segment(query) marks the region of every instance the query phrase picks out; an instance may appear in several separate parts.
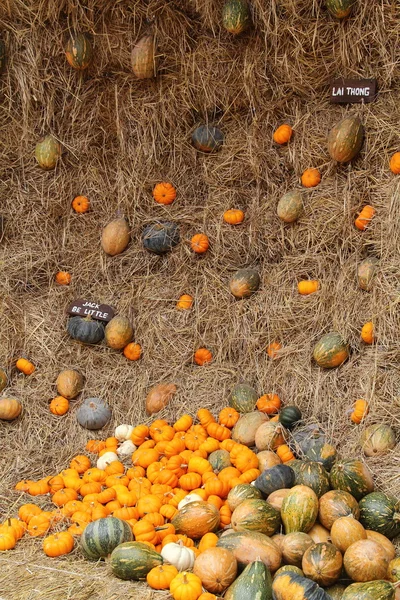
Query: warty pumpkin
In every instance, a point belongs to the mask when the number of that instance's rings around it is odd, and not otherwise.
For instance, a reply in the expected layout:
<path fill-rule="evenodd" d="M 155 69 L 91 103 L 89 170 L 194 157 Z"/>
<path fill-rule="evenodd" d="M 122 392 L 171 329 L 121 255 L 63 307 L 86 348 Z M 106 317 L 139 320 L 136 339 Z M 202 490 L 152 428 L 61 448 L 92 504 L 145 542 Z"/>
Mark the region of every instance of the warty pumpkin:
<path fill-rule="evenodd" d="M 102 248 L 108 255 L 113 256 L 120 254 L 126 249 L 130 241 L 130 229 L 127 221 L 123 218 L 117 218 L 110 222 L 103 230 L 101 238 L 101 244 Z"/>
<path fill-rule="evenodd" d="M 78 70 L 85 70 L 90 66 L 93 56 L 93 50 L 91 42 L 87 35 L 79 32 L 71 32 L 65 49 L 65 53 L 68 63 L 74 68 Z"/>
<path fill-rule="evenodd" d="M 52 135 L 48 135 L 36 144 L 35 152 L 35 156 L 38 163 L 41 168 L 45 170 L 50 170 L 54 169 L 61 155 L 61 146 L 59 142 Z"/>
<path fill-rule="evenodd" d="M 148 79 L 156 77 L 157 71 L 156 42 L 154 34 L 150 31 L 149 31 L 139 39 L 132 50 L 131 61 L 132 70 L 135 76 L 139 79 Z"/>

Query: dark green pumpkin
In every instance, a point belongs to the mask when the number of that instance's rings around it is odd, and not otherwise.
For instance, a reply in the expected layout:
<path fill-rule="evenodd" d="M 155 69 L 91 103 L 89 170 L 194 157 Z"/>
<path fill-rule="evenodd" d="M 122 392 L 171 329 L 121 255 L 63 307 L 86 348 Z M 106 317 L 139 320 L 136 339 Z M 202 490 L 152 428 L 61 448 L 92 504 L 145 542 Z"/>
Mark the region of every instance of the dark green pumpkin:
<path fill-rule="evenodd" d="M 251 18 L 249 6 L 247 0 L 226 0 L 223 7 L 222 14 L 222 19 L 223 27 L 230 33 L 237 35 L 248 29 L 251 23 Z"/>
<path fill-rule="evenodd" d="M 214 126 L 202 125 L 197 127 L 192 134 L 192 143 L 195 148 L 200 151 L 206 153 L 211 153 L 219 151 L 222 147 L 224 140 L 224 136 L 221 130 Z"/>
<path fill-rule="evenodd" d="M 258 271 L 254 269 L 239 269 L 231 278 L 229 284 L 229 288 L 231 293 L 238 299 L 248 298 L 259 289 L 260 281 L 260 277 Z"/>
<path fill-rule="evenodd" d="M 252 531 L 244 531 L 240 532 L 234 532 L 220 538 L 217 543 L 217 547 L 221 547 L 230 551 L 235 557 L 238 563 L 239 568 L 242 569 L 253 561 L 260 560 L 268 567 L 271 572 L 275 572 L 280 567 L 282 558 L 282 554 L 277 544 L 266 535 Z"/>
<path fill-rule="evenodd" d="M 329 491 L 330 487 L 328 473 L 320 463 L 311 461 L 305 461 L 300 467 L 296 475 L 294 485 L 304 485 L 311 488 L 319 498 L 324 494 Z"/>
<path fill-rule="evenodd" d="M 98 430 L 105 426 L 109 421 L 111 417 L 111 410 L 108 404 L 100 398 L 86 398 L 79 408 L 76 414 L 77 422 L 83 427 L 90 430 Z"/>
<path fill-rule="evenodd" d="M 293 432 L 292 437 L 296 445 L 303 454 L 305 454 L 316 444 L 322 444 L 326 442 L 326 437 L 324 431 L 317 425 L 313 425 L 311 424 L 298 428 Z"/>
<path fill-rule="evenodd" d="M 325 443 L 316 443 L 306 452 L 305 459 L 321 463 L 325 470 L 329 472 L 337 458 L 337 452 L 335 448 L 329 444 Z"/>
<path fill-rule="evenodd" d="M 227 590 L 224 595 L 224 600 L 272 600 L 272 578 L 269 570 L 262 561 L 256 560 L 248 565 Z"/>
<path fill-rule="evenodd" d="M 280 513 L 272 506 L 267 502 L 261 499 L 252 498 L 254 499 L 247 499 L 240 503 L 238 507 L 233 512 L 231 519 L 231 526 L 236 531 L 257 531 L 271 537 L 277 530 L 281 524 Z"/>
<path fill-rule="evenodd" d="M 180 239 L 179 226 L 173 222 L 159 221 L 147 225 L 143 230 L 142 235 L 142 239 L 145 249 L 159 255 L 163 254 L 171 250 L 179 243 Z"/>
<path fill-rule="evenodd" d="M 277 213 L 279 218 L 283 221 L 287 223 L 291 223 L 296 221 L 300 216 L 303 210 L 303 204 L 302 197 L 300 192 L 296 190 L 292 190 L 283 195 L 279 201 L 277 207 Z"/>
<path fill-rule="evenodd" d="M 345 118 L 332 128 L 329 134 L 328 141 L 328 150 L 332 159 L 341 163 L 347 162 L 353 159 L 360 152 L 364 137 L 364 127 L 358 116 L 351 116 Z"/>
<path fill-rule="evenodd" d="M 3 71 L 4 73 L 6 62 L 6 47 L 4 42 L 1 38 L 0 40 L 0 75 Z"/>
<path fill-rule="evenodd" d="M 391 583 L 383 580 L 376 580 L 364 583 L 353 583 L 346 588 L 342 596 L 342 600 L 395 600 L 395 589 Z"/>
<path fill-rule="evenodd" d="M 89 316 L 84 318 L 78 315 L 70 318 L 67 324 L 67 331 L 72 338 L 86 344 L 96 344 L 103 340 L 105 333 L 105 329 L 102 322 L 93 319 Z"/>
<path fill-rule="evenodd" d="M 145 579 L 149 571 L 153 568 L 163 564 L 163 557 L 157 552 L 153 550 L 145 543 L 134 541 L 135 542 L 126 542 L 118 545 L 111 554 L 110 560 L 111 570 L 114 575 L 123 580 L 138 580 Z"/>
<path fill-rule="evenodd" d="M 295 473 L 288 465 L 279 464 L 264 471 L 258 476 L 253 485 L 268 497 L 273 492 L 282 489 L 289 489 L 294 485 L 295 479 Z"/>
<path fill-rule="evenodd" d="M 302 414 L 299 408 L 293 405 L 289 405 L 281 409 L 279 416 L 279 420 L 285 428 L 289 429 L 289 430 L 293 428 L 295 424 L 299 422 L 302 418 Z"/>
<path fill-rule="evenodd" d="M 338 490 L 343 490 L 348 492 L 355 498 L 359 500 L 367 494 L 373 492 L 374 488 L 374 483 L 370 471 L 364 463 L 356 459 L 350 459 L 346 460 L 339 460 L 334 463 L 330 473 L 330 483 L 332 488 Z"/>
<path fill-rule="evenodd" d="M 83 70 L 89 67 L 92 61 L 93 53 L 92 45 L 87 35 L 80 33 L 72 32 L 66 45 L 65 52 L 68 63 L 74 68 L 78 70 Z"/>
<path fill-rule="evenodd" d="M 242 383 L 234 386 L 230 395 L 229 402 L 229 406 L 241 413 L 246 413 L 254 411 L 258 397 L 258 395 L 256 391 L 253 387 L 246 383 Z"/>
<path fill-rule="evenodd" d="M 6 373 L 3 369 L 0 368 L 0 392 L 4 390 L 4 389 L 7 385 L 7 381 L 8 381 Z"/>
<path fill-rule="evenodd" d="M 325 368 L 332 368 L 340 366 L 349 356 L 349 349 L 347 344 L 339 333 L 335 332 L 331 332 L 323 336 L 314 347 L 313 355 L 314 359 L 319 366 Z"/>
<path fill-rule="evenodd" d="M 273 581 L 272 587 L 274 600 L 291 600 L 294 598 L 304 600 L 329 600 L 329 597 L 323 589 L 316 583 L 307 578 L 301 576 L 295 572 L 285 571 L 276 576 Z"/>
<path fill-rule="evenodd" d="M 260 490 L 254 486 L 246 483 L 242 483 L 235 486 L 231 489 L 228 495 L 227 500 L 230 509 L 233 511 L 244 501 L 248 499 L 254 498 L 261 499 L 262 497 Z"/>
<path fill-rule="evenodd" d="M 358 284 L 361 289 L 365 291 L 370 291 L 372 287 L 373 281 L 379 264 L 379 260 L 375 257 L 369 257 L 360 262 L 358 267 L 357 274 L 358 280 Z"/>
<path fill-rule="evenodd" d="M 340 19 L 342 19 L 350 15 L 355 0 L 326 0 L 326 7 L 333 17 Z"/>
<path fill-rule="evenodd" d="M 209 455 L 207 460 L 211 464 L 212 468 L 215 473 L 219 473 L 223 469 L 232 466 L 230 459 L 230 454 L 226 450 L 220 449 L 222 450 L 217 450 L 213 452 Z"/>
<path fill-rule="evenodd" d="M 304 463 L 302 460 L 298 459 L 293 459 L 285 463 L 285 466 L 289 466 L 294 472 L 296 477 Z"/>
<path fill-rule="evenodd" d="M 372 492 L 361 499 L 359 503 L 360 513 L 360 521 L 366 529 L 375 531 L 384 535 L 390 539 L 392 539 L 400 534 L 400 501 L 393 496 L 380 492 Z"/>
<path fill-rule="evenodd" d="M 36 144 L 35 151 L 35 156 L 38 163 L 41 168 L 45 170 L 51 170 L 55 168 L 57 162 L 61 155 L 61 147 L 58 141 L 51 135 L 48 135 L 45 137 Z"/>
<path fill-rule="evenodd" d="M 108 517 L 99 519 L 88 524 L 85 528 L 80 539 L 80 547 L 85 557 L 90 560 L 95 560 L 106 557 L 121 543 L 132 540 L 132 532 L 128 523 L 120 519 L 113 517 Z"/>

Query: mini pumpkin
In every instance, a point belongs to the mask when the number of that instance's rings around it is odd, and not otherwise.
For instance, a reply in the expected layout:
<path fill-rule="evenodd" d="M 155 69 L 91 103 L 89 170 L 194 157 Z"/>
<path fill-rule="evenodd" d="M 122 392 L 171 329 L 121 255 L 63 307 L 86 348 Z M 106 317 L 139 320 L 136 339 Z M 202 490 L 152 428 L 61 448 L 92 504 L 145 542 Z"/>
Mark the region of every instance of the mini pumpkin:
<path fill-rule="evenodd" d="M 75 197 L 72 202 L 72 207 L 75 212 L 80 213 L 82 214 L 87 212 L 90 208 L 90 203 L 89 199 L 85 196 L 80 195 Z"/>
<path fill-rule="evenodd" d="M 367 228 L 371 221 L 375 213 L 375 209 L 369 205 L 365 205 L 362 210 L 358 216 L 355 220 L 355 226 L 358 230 L 363 231 Z"/>
<path fill-rule="evenodd" d="M 67 413 L 69 409 L 69 403 L 68 399 L 67 399 L 62 396 L 56 396 L 51 402 L 49 408 L 51 413 L 55 415 L 61 416 Z"/>
<path fill-rule="evenodd" d="M 273 135 L 273 139 L 275 143 L 282 145 L 287 143 L 291 139 L 293 132 L 293 130 L 291 126 L 287 124 L 282 124 L 284 125 L 280 125 L 274 132 Z"/>
<path fill-rule="evenodd" d="M 368 413 L 369 411 L 368 403 L 364 399 L 360 399 L 355 402 L 355 404 L 354 409 L 350 416 L 352 422 L 356 424 L 360 424 L 361 422 Z"/>
<path fill-rule="evenodd" d="M 172 581 L 170 585 L 170 591 L 174 600 L 196 600 L 202 592 L 202 583 L 200 578 L 193 573 L 183 571 L 176 576 Z"/>
<path fill-rule="evenodd" d="M 367 344 L 373 344 L 374 342 L 374 328 L 373 321 L 372 323 L 371 321 L 364 324 L 361 330 L 361 339 Z"/>
<path fill-rule="evenodd" d="M 226 211 L 225 211 L 223 215 L 223 220 L 227 223 L 233 225 L 237 225 L 242 223 L 243 221 L 245 216 L 243 211 L 239 209 L 230 209 Z"/>
<path fill-rule="evenodd" d="M 278 359 L 279 357 L 279 352 L 282 348 L 281 342 L 273 341 L 267 347 L 266 351 L 268 356 L 273 360 Z"/>
<path fill-rule="evenodd" d="M 209 246 L 209 239 L 205 234 L 199 233 L 200 234 L 195 234 L 192 238 L 190 244 L 193 251 L 198 254 L 202 254 L 206 252 L 208 250 Z"/>
<path fill-rule="evenodd" d="M 137 343 L 131 342 L 124 347 L 123 352 L 124 355 L 128 360 L 135 361 L 140 359 L 142 355 L 142 350 L 141 346 Z"/>
<path fill-rule="evenodd" d="M 321 179 L 321 175 L 319 171 L 315 168 L 307 168 L 303 173 L 301 177 L 301 182 L 304 187 L 310 188 L 315 187 L 320 183 Z"/>
<path fill-rule="evenodd" d="M 213 357 L 211 351 L 206 348 L 200 348 L 195 351 L 194 356 L 194 362 L 198 365 L 203 366 L 203 365 L 211 362 Z"/>
<path fill-rule="evenodd" d="M 224 136 L 221 130 L 216 127 L 206 125 L 202 125 L 197 127 L 192 134 L 192 142 L 194 147 L 198 150 L 205 153 L 209 153 L 216 152 L 220 150 L 223 144 L 224 140 Z"/>
<path fill-rule="evenodd" d="M 153 589 L 160 590 L 164 590 L 169 589 L 170 585 L 172 581 L 178 574 L 177 568 L 173 565 L 164 564 L 157 566 L 150 570 L 146 577 L 147 582 L 149 586 Z"/>
<path fill-rule="evenodd" d="M 163 182 L 156 185 L 153 190 L 152 194 L 154 199 L 157 203 L 165 205 L 169 205 L 173 203 L 176 197 L 176 190 L 172 184 L 167 182 Z"/>
<path fill-rule="evenodd" d="M 274 414 L 278 412 L 281 406 L 281 400 L 277 394 L 265 394 L 258 399 L 256 405 L 257 409 L 261 412 L 268 414 Z"/>
<path fill-rule="evenodd" d="M 123 349 L 132 340 L 133 334 L 133 328 L 128 318 L 123 316 L 117 315 L 110 320 L 106 325 L 104 335 L 106 344 L 111 348 L 119 350 Z"/>
<path fill-rule="evenodd" d="M 59 285 L 69 285 L 71 282 L 71 275 L 69 272 L 65 271 L 61 271 L 56 273 L 55 280 Z"/>
<path fill-rule="evenodd" d="M 21 358 L 17 360 L 16 364 L 16 368 L 23 373 L 28 376 L 32 374 L 35 370 L 35 367 L 33 363 L 28 360 L 24 358 Z"/>
<path fill-rule="evenodd" d="M 400 174 L 400 152 L 395 152 L 392 156 L 390 160 L 390 168 L 393 174 Z"/>
<path fill-rule="evenodd" d="M 318 291 L 320 287 L 320 284 L 318 280 L 302 280 L 298 282 L 298 292 L 302 295 L 309 295 L 314 293 Z"/>
<path fill-rule="evenodd" d="M 74 69 L 82 71 L 88 68 L 92 62 L 93 50 L 91 42 L 86 34 L 78 32 L 72 32 L 69 38 L 66 46 L 65 53 L 68 62 Z"/>
<path fill-rule="evenodd" d="M 181 295 L 176 305 L 176 308 L 180 310 L 189 310 L 192 306 L 194 300 L 192 296 L 188 294 L 185 294 Z"/>

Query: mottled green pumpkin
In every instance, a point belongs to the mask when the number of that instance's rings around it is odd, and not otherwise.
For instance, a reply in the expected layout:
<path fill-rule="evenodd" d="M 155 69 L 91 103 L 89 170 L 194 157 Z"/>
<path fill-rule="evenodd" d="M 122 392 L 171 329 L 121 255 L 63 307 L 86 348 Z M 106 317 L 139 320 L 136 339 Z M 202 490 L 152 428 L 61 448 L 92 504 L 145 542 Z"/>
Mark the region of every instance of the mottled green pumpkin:
<path fill-rule="evenodd" d="M 335 448 L 331 445 L 327 443 L 316 443 L 305 453 L 305 459 L 321 463 L 325 469 L 325 470 L 329 472 L 337 458 L 337 452 Z"/>
<path fill-rule="evenodd" d="M 295 472 L 288 466 L 283 464 L 279 464 L 271 468 L 264 470 L 257 478 L 254 482 L 254 486 L 267 496 L 268 496 L 275 491 L 282 489 L 287 489 L 293 487 L 295 480 Z"/>
<path fill-rule="evenodd" d="M 254 411 L 258 397 L 256 390 L 250 385 L 246 383 L 241 383 L 235 385 L 231 392 L 229 399 L 229 406 L 235 409 L 240 413 L 246 413 Z"/>
<path fill-rule="evenodd" d="M 308 452 L 315 444 L 322 444 L 326 442 L 326 436 L 324 432 L 320 426 L 315 424 L 310 424 L 302 427 L 296 428 L 292 434 L 292 438 L 298 447 L 300 451 L 304 454 Z"/>
<path fill-rule="evenodd" d="M 389 425 L 383 424 L 376 424 L 370 426 L 365 429 L 360 438 L 360 444 L 363 451 L 366 456 L 377 456 L 387 454 L 389 450 L 393 449 L 396 445 L 396 436 L 394 430 Z"/>
<path fill-rule="evenodd" d="M 233 512 L 244 500 L 253 498 L 261 499 L 262 495 L 260 490 L 254 486 L 246 483 L 242 483 L 235 486 L 231 489 L 227 498 L 227 502 L 229 507 Z"/>
<path fill-rule="evenodd" d="M 232 431 L 232 439 L 237 442 L 250 447 L 255 445 L 255 435 L 258 428 L 262 423 L 268 421 L 268 416 L 265 414 L 258 411 L 254 411 L 245 414 L 240 417 Z"/>
<path fill-rule="evenodd" d="M 392 539 L 400 534 L 400 501 L 393 496 L 382 492 L 372 492 L 361 499 L 359 504 L 360 512 L 360 521 L 366 530 L 372 530 L 382 534 L 391 539 Z"/>
<path fill-rule="evenodd" d="M 4 390 L 7 385 L 7 381 L 8 381 L 6 372 L 2 369 L 0 367 L 0 392 Z"/>
<path fill-rule="evenodd" d="M 272 586 L 274 600 L 329 600 L 329 597 L 326 593 L 317 583 L 292 571 L 284 571 L 274 578 Z"/>
<path fill-rule="evenodd" d="M 224 28 L 231 34 L 237 35 L 248 29 L 251 24 L 251 18 L 249 6 L 247 0 L 226 0 L 223 6 L 222 15 L 222 23 Z"/>
<path fill-rule="evenodd" d="M 294 565 L 285 565 L 276 571 L 274 578 L 275 577 L 276 577 L 283 573 L 288 572 L 292 572 L 304 577 L 304 574 L 302 570 Z"/>
<path fill-rule="evenodd" d="M 0 41 L 0 74 L 4 72 L 6 63 L 6 47 L 4 42 L 1 38 Z"/>
<path fill-rule="evenodd" d="M 281 513 L 281 517 L 285 530 L 286 534 L 294 532 L 302 532 L 307 533 L 313 526 L 316 520 L 318 513 L 318 498 L 313 490 L 303 485 L 298 485 L 293 487 L 284 499 L 282 503 Z"/>
<path fill-rule="evenodd" d="M 302 463 L 295 477 L 295 485 L 303 485 L 311 488 L 316 494 L 319 497 L 328 492 L 330 488 L 329 477 L 328 473 L 320 463 L 312 461 L 307 461 Z"/>
<path fill-rule="evenodd" d="M 258 271 L 254 269 L 239 269 L 231 278 L 229 284 L 229 288 L 231 293 L 238 299 L 248 298 L 253 294 L 259 289 L 260 281 L 260 277 Z"/>
<path fill-rule="evenodd" d="M 319 498 L 318 520 L 329 532 L 333 524 L 336 520 L 342 517 L 352 515 L 355 519 L 359 519 L 360 515 L 360 510 L 356 499 L 349 493 L 343 490 L 331 490 Z"/>
<path fill-rule="evenodd" d="M 280 525 L 281 521 L 279 512 L 267 502 L 261 499 L 252 498 L 254 499 L 247 499 L 240 503 L 238 507 L 233 512 L 231 519 L 231 526 L 236 531 L 256 531 L 271 537 L 276 532 Z"/>
<path fill-rule="evenodd" d="M 143 230 L 142 235 L 143 246 L 147 250 L 158 255 L 161 255 L 170 251 L 180 242 L 180 236 L 179 227 L 175 222 L 158 221 L 157 222 L 148 224 Z"/>
<path fill-rule="evenodd" d="M 90 316 L 84 317 L 77 315 L 69 318 L 67 325 L 67 331 L 72 338 L 85 344 L 96 344 L 103 340 L 105 332 L 103 322 L 92 319 Z"/>
<path fill-rule="evenodd" d="M 261 560 L 256 560 L 248 565 L 230 586 L 226 591 L 224 595 L 224 600 L 248 600 L 252 599 L 263 600 L 272 600 L 272 581 L 270 571 Z"/>
<path fill-rule="evenodd" d="M 352 495 L 356 500 L 360 500 L 365 495 L 374 491 L 374 484 L 372 476 L 368 468 L 363 462 L 356 459 L 348 459 L 346 460 L 339 460 L 334 463 L 330 473 L 330 484 L 333 489 L 346 491 Z"/>
<path fill-rule="evenodd" d="M 350 15 L 355 0 L 326 0 L 326 7 L 333 17 L 340 19 L 342 19 Z"/>
<path fill-rule="evenodd" d="M 90 560 L 97 560 L 100 558 L 106 557 L 121 543 L 132 540 L 132 532 L 128 523 L 120 519 L 113 517 L 109 517 L 99 519 L 88 524 L 85 528 L 80 539 L 80 546 L 84 556 Z"/>
<path fill-rule="evenodd" d="M 342 600 L 395 600 L 395 589 L 391 583 L 383 580 L 376 580 L 364 583 L 353 583 L 346 588 L 342 596 Z"/>
<path fill-rule="evenodd" d="M 48 135 L 36 144 L 35 152 L 35 156 L 38 163 L 41 168 L 45 170 L 51 170 L 55 168 L 57 162 L 61 155 L 61 146 L 57 140 L 51 135 Z"/>
<path fill-rule="evenodd" d="M 112 573 L 117 577 L 124 580 L 140 580 L 145 579 L 149 571 L 153 568 L 163 564 L 163 557 L 157 552 L 153 550 L 145 543 L 136 541 L 132 542 L 128 541 L 117 546 L 111 554 L 110 563 Z"/>
<path fill-rule="evenodd" d="M 372 287 L 373 281 L 379 264 L 379 260 L 375 257 L 368 257 L 362 261 L 359 265 L 357 270 L 358 284 L 361 289 L 365 291 L 370 291 Z"/>
<path fill-rule="evenodd" d="M 313 355 L 314 359 L 319 366 L 325 368 L 332 368 L 340 366 L 349 356 L 349 349 L 347 344 L 339 333 L 335 332 L 331 332 L 323 336 L 314 347 Z"/>
<path fill-rule="evenodd" d="M 302 213 L 303 209 L 303 205 L 302 196 L 300 192 L 296 190 L 291 190 L 282 196 L 278 203 L 277 208 L 277 215 L 283 222 L 288 223 L 293 223 L 299 218 Z"/>
<path fill-rule="evenodd" d="M 244 568 L 253 561 L 260 560 L 268 567 L 271 572 L 274 572 L 281 566 L 282 554 L 277 544 L 266 535 L 252 531 L 242 531 L 240 532 L 234 532 L 220 538 L 217 543 L 217 547 L 221 547 L 230 551 L 235 557 L 238 562 L 239 568 Z"/>
<path fill-rule="evenodd" d="M 319 585 L 325 587 L 332 585 L 339 579 L 342 570 L 343 560 L 341 552 L 332 544 L 327 541 L 322 543 L 314 544 L 308 548 L 304 554 L 302 561 L 302 569 L 306 577 L 314 581 Z"/>
<path fill-rule="evenodd" d="M 212 468 L 215 473 L 219 473 L 221 471 L 225 468 L 232 466 L 230 459 L 230 455 L 228 451 L 221 449 L 222 450 L 217 450 L 213 452 L 209 455 L 207 460 L 211 464 Z"/>
<path fill-rule="evenodd" d="M 197 127 L 192 134 L 192 143 L 195 148 L 200 151 L 206 153 L 211 153 L 219 151 L 222 147 L 224 140 L 224 136 L 221 130 L 214 126 L 202 125 Z"/>
<path fill-rule="evenodd" d="M 79 32 L 72 32 L 66 45 L 65 52 L 68 63 L 76 70 L 85 70 L 90 66 L 93 56 L 93 50 L 92 45 L 87 35 Z"/>
<path fill-rule="evenodd" d="M 337 600 L 341 600 L 343 596 L 344 591 L 346 588 L 345 586 L 340 584 L 336 584 L 336 585 L 330 587 L 325 590 L 328 595 L 330 599 Z"/>
<path fill-rule="evenodd" d="M 400 581 L 400 557 L 397 557 L 390 561 L 388 566 L 387 577 L 390 581 L 395 583 L 399 581 Z"/>
<path fill-rule="evenodd" d="M 347 162 L 353 159 L 360 152 L 364 137 L 364 127 L 359 117 L 353 116 L 345 118 L 332 128 L 329 134 L 328 141 L 328 150 L 332 159 L 341 163 Z"/>
<path fill-rule="evenodd" d="M 289 405 L 282 408 L 279 414 L 279 422 L 287 429 L 292 429 L 302 418 L 302 414 L 300 410 L 297 406 Z"/>

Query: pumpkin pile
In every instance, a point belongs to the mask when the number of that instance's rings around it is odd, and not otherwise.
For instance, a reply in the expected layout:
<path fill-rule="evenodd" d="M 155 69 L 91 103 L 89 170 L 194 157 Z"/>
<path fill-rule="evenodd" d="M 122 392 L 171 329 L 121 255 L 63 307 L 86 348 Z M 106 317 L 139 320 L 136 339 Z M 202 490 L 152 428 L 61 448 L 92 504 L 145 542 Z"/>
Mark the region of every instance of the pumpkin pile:
<path fill-rule="evenodd" d="M 12 549 L 23 536 L 43 537 L 43 550 L 49 557 L 70 553 L 77 539 L 82 553 L 89 560 L 109 559 L 110 572 L 124 580 L 145 580 L 152 589 L 169 589 L 174 599 L 211 600 L 223 593 L 228 600 L 251 598 L 286 600 L 320 600 L 329 598 L 387 600 L 394 599 L 396 581 L 400 581 L 400 563 L 391 540 L 400 533 L 400 502 L 390 495 L 376 491 L 369 469 L 361 460 L 338 458 L 336 449 L 326 442 L 324 432 L 317 426 L 302 426 L 300 410 L 295 406 L 283 406 L 276 393 L 258 397 L 249 384 L 239 384 L 232 391 L 229 406 L 221 410 L 216 420 L 208 409 L 199 409 L 197 425 L 189 414 L 184 414 L 172 426 L 165 419 L 156 419 L 148 425 L 119 425 L 107 440 L 88 440 L 86 447 L 87 455 L 75 456 L 66 470 L 38 481 L 26 480 L 16 483 L 15 490 L 31 496 L 47 496 L 53 506 L 43 508 L 31 502 L 20 505 L 17 518 L 10 518 L 0 527 L 0 550 Z M 362 436 L 363 452 L 369 456 L 393 447 L 394 433 L 387 425 L 372 425 Z"/>

